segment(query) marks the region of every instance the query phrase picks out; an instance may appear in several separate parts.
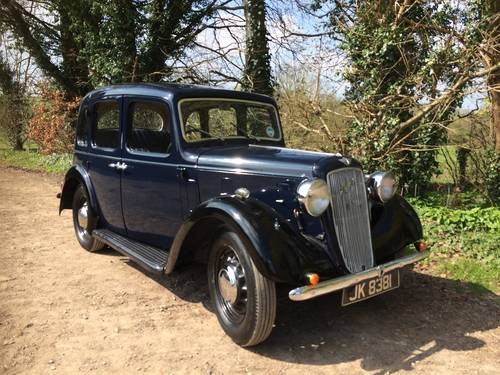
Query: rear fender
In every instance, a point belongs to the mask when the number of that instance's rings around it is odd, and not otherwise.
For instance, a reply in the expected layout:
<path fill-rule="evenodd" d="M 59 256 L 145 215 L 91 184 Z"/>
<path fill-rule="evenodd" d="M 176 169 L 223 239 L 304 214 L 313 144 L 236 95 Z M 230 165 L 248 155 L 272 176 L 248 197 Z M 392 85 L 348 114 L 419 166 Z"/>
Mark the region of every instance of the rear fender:
<path fill-rule="evenodd" d="M 79 185 L 83 185 L 86 189 L 89 197 L 90 205 L 95 212 L 97 212 L 98 207 L 96 198 L 95 193 L 90 180 L 90 177 L 85 169 L 80 165 L 73 165 L 68 171 L 65 176 L 64 182 L 60 198 L 59 214 L 65 209 L 72 209 L 73 196 L 75 192 Z"/>

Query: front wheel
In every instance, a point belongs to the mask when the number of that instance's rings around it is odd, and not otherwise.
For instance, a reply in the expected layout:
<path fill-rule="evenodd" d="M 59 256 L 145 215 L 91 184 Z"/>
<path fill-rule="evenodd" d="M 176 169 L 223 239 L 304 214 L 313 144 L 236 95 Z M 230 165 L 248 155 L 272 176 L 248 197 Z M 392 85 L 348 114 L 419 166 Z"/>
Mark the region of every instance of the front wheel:
<path fill-rule="evenodd" d="M 84 187 L 80 185 L 75 192 L 73 198 L 72 211 L 73 209 L 73 222 L 76 236 L 78 241 L 82 247 L 91 252 L 99 251 L 105 247 L 105 244 L 94 238 L 91 234 L 92 229 L 94 229 L 97 223 L 97 218 L 94 213 L 89 204 L 89 201 L 87 193 Z"/>
<path fill-rule="evenodd" d="M 225 332 L 238 344 L 242 346 L 253 346 L 265 340 L 271 333 L 275 319 L 277 302 L 276 298 L 275 283 L 261 274 L 257 268 L 246 250 L 245 241 L 236 233 L 232 231 L 226 231 L 221 234 L 212 247 L 208 264 L 208 278 L 210 295 L 215 308 L 218 320 Z"/>

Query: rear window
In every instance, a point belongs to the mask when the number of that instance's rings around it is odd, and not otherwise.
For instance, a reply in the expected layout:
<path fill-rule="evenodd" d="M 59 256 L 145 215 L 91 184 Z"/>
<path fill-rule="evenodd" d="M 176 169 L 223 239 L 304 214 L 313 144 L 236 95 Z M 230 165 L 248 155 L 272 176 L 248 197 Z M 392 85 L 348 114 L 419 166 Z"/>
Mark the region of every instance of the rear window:
<path fill-rule="evenodd" d="M 113 149 L 118 148 L 120 143 L 119 108 L 118 102 L 114 101 L 99 102 L 95 105 L 96 123 L 94 133 L 94 145 L 98 147 Z"/>
<path fill-rule="evenodd" d="M 89 111 L 87 106 L 85 106 L 80 109 L 78 120 L 76 132 L 76 142 L 78 146 L 85 147 L 87 146 L 88 138 L 88 133 L 90 126 L 90 116 Z"/>

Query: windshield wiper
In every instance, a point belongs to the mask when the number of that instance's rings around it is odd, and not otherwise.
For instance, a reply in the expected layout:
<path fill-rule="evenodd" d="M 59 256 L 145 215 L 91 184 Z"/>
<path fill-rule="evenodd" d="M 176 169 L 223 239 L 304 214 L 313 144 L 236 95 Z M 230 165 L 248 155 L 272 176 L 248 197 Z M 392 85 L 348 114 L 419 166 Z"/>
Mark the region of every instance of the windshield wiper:
<path fill-rule="evenodd" d="M 221 141 L 223 142 L 226 140 L 221 136 L 215 136 L 208 132 L 202 129 L 200 129 L 189 126 L 189 130 L 194 132 L 198 132 L 207 136 L 212 139 L 216 139 Z"/>
<path fill-rule="evenodd" d="M 237 129 L 237 132 L 244 135 L 247 138 L 259 142 L 263 140 L 263 138 L 250 134 L 247 132 L 241 129 Z"/>

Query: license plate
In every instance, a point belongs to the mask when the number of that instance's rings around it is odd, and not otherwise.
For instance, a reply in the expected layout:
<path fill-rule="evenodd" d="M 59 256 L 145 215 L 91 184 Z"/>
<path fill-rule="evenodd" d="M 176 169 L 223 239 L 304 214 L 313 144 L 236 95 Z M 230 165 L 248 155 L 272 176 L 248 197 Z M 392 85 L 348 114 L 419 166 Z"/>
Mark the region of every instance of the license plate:
<path fill-rule="evenodd" d="M 342 306 L 344 306 L 364 300 L 399 287 L 400 279 L 399 274 L 399 270 L 393 270 L 380 277 L 376 277 L 365 280 L 347 288 L 343 289 Z"/>

